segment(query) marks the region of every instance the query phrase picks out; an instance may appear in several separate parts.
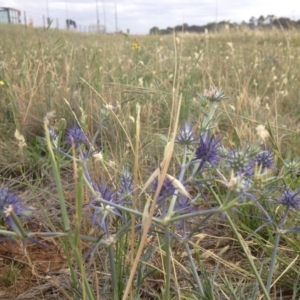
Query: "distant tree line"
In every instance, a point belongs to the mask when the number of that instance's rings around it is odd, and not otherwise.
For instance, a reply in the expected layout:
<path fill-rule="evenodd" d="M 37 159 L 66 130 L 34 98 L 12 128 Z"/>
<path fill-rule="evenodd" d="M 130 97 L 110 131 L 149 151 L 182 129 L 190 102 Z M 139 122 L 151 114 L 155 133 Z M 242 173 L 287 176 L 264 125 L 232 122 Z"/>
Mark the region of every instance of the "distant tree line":
<path fill-rule="evenodd" d="M 228 26 L 229 28 L 248 27 L 252 29 L 262 28 L 260 29 L 281 28 L 287 29 L 296 28 L 300 28 L 300 18 L 297 22 L 288 18 L 284 17 L 277 18 L 273 15 L 269 15 L 265 17 L 262 14 L 259 18 L 251 17 L 248 23 L 244 21 L 240 23 L 232 23 L 229 21 L 214 22 L 201 26 L 197 25 L 193 25 L 189 26 L 188 24 L 179 25 L 174 27 L 175 28 L 169 27 L 165 29 L 160 29 L 156 27 L 151 28 L 149 34 L 157 34 L 162 35 L 167 34 L 171 34 L 174 32 L 172 31 L 179 32 L 198 33 L 202 33 L 206 30 L 210 32 L 217 32 Z"/>

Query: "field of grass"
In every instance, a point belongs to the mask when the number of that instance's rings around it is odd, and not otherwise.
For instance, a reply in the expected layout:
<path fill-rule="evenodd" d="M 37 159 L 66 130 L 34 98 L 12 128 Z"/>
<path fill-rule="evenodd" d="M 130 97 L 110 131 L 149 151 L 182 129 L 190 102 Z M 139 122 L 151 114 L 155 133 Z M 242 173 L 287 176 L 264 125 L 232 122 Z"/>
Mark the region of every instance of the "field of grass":
<path fill-rule="evenodd" d="M 300 32 L 294 31 L 225 30 L 217 34 L 163 36 L 99 35 L 1 25 L 0 60 L 0 299 L 291 299 L 299 299 L 300 295 L 300 200 L 299 196 L 300 154 Z"/>

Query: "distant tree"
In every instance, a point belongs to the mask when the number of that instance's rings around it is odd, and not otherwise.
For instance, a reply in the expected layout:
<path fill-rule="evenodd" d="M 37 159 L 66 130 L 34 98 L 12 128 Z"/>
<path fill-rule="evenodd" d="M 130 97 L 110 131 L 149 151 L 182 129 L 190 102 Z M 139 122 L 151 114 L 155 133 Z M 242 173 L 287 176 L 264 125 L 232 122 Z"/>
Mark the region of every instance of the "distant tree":
<path fill-rule="evenodd" d="M 186 31 L 189 27 L 190 26 L 186 23 L 185 22 L 182 26 L 183 31 Z"/>
<path fill-rule="evenodd" d="M 251 28 L 255 28 L 257 25 L 257 19 L 256 18 L 252 16 L 249 21 L 249 24 Z"/>
<path fill-rule="evenodd" d="M 156 35 L 160 33 L 160 31 L 158 27 L 153 27 L 152 29 L 151 27 L 149 34 L 152 35 Z"/>
<path fill-rule="evenodd" d="M 255 28 L 260 25 L 265 31 L 273 27 L 281 27 L 285 29 L 294 28 L 300 28 L 300 20 L 296 21 L 291 20 L 288 18 L 277 18 L 273 15 L 268 15 L 265 17 L 262 15 L 257 18 L 253 16 L 250 18 L 249 23 L 243 21 L 239 24 L 235 23 L 231 23 L 230 20 L 226 21 L 222 21 L 218 23 L 213 22 L 202 26 L 194 25 L 189 26 L 187 23 L 173 27 L 168 27 L 165 29 L 160 29 L 156 27 L 151 28 L 149 34 L 158 34 L 162 35 L 167 34 L 173 34 L 173 32 L 191 32 L 202 33 L 207 30 L 210 32 L 216 32 L 216 29 L 220 29 L 228 26 L 231 28 L 236 28 L 240 27 L 241 28 L 246 27 Z"/>
<path fill-rule="evenodd" d="M 273 23 L 275 26 L 285 28 L 283 29 L 288 29 L 293 26 L 293 24 L 294 22 L 288 18 L 284 17 L 280 17 L 282 18 L 275 19 L 275 21 Z"/>
<path fill-rule="evenodd" d="M 265 19 L 265 23 L 269 24 L 273 24 L 275 17 L 274 15 L 268 15 Z"/>
<path fill-rule="evenodd" d="M 264 16 L 262 14 L 257 20 L 258 26 L 260 26 L 264 24 L 265 20 Z"/>
<path fill-rule="evenodd" d="M 206 27 L 208 31 L 213 32 L 214 31 L 216 27 L 216 23 L 214 22 L 210 23 L 209 23 L 204 27 Z"/>
<path fill-rule="evenodd" d="M 166 30 L 168 34 L 172 34 L 173 32 L 173 28 L 169 27 L 168 26 Z"/>

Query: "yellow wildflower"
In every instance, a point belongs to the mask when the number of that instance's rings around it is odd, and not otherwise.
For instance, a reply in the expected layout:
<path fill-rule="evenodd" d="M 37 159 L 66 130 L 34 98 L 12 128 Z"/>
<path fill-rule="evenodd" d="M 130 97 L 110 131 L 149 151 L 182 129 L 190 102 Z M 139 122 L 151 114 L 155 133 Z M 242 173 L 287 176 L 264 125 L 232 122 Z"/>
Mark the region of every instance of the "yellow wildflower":
<path fill-rule="evenodd" d="M 0 85 L 5 85 L 5 82 L 1 80 L 0 81 Z"/>
<path fill-rule="evenodd" d="M 140 50 L 140 45 L 136 42 L 135 41 L 132 45 L 132 49 L 133 51 L 137 51 Z"/>

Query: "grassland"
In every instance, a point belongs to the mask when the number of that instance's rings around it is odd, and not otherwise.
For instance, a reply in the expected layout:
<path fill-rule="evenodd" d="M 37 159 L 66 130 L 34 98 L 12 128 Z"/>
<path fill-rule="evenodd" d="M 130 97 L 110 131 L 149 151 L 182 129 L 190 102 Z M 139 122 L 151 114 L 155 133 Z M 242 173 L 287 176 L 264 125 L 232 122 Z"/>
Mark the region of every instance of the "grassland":
<path fill-rule="evenodd" d="M 299 190 L 298 169 L 300 117 L 300 33 L 296 31 L 225 30 L 216 34 L 164 36 L 97 35 L 50 30 L 33 29 L 1 25 L 0 49 L 0 189 L 8 186 L 26 205 L 34 208 L 29 218 L 20 218 L 25 232 L 48 233 L 40 236 L 36 233 L 33 242 L 27 238 L 25 248 L 18 234 L 16 241 L 4 240 L 0 243 L 0 299 L 122 299 L 139 247 L 144 250 L 127 299 L 296 299 L 300 298 L 299 285 L 299 213 L 296 209 L 285 212 L 283 208 L 272 204 L 285 187 L 295 191 Z M 256 129 L 258 125 L 265 125 L 270 136 L 263 146 L 271 151 L 274 158 L 274 167 L 251 192 L 256 200 L 267 202 L 265 209 L 271 218 L 267 224 L 261 206 L 254 205 L 251 196 L 241 204 L 226 191 L 229 181 L 224 185 L 210 167 L 184 187 L 194 200 L 194 209 L 208 211 L 207 221 L 200 213 L 196 218 L 188 218 L 186 225 L 190 233 L 195 228 L 189 239 L 173 238 L 180 230 L 177 223 L 161 223 L 155 210 L 156 228 L 146 216 L 145 204 L 157 197 L 144 187 L 155 170 L 160 170 L 164 176 L 159 179 L 157 185 L 163 184 L 166 173 L 177 178 L 182 166 L 181 159 L 186 156 L 177 146 L 170 150 L 169 143 L 185 122 L 190 122 L 194 132 L 222 137 L 222 144 L 229 149 L 246 149 L 250 145 L 259 145 Z M 111 184 L 115 188 L 125 166 L 133 173 L 133 208 L 136 214 L 121 210 L 131 221 L 124 224 L 116 217 L 108 223 L 112 237 L 117 236 L 113 244 L 99 242 L 105 233 L 90 221 L 91 209 L 88 205 L 93 199 L 93 190 L 86 178 L 86 166 L 92 179 Z M 101 159 L 92 157 L 87 165 L 75 156 L 76 149 L 64 150 L 69 156 L 51 151 L 51 137 L 45 138 L 45 116 L 47 125 L 59 131 L 62 149 L 66 149 L 63 140 L 68 129 L 77 121 L 95 148 L 101 150 Z M 203 103 L 203 96 L 211 86 L 221 89 L 228 98 L 215 107 L 213 119 L 209 114 L 209 103 Z M 11 230 L 4 217 L 0 224 L 1 236 Z M 151 231 L 144 242 L 140 223 Z M 26 145 L 14 135 L 17 129 L 25 139 Z M 66 228 L 62 203 L 65 205 L 69 227 Z M 90 259 L 82 258 L 92 248 L 95 255 Z M 97 137 L 92 140 L 100 123 L 102 125 Z M 208 182 L 202 189 L 195 182 Z M 210 213 L 210 209 L 218 209 L 224 213 Z M 91 239 L 78 239 L 80 235 L 91 236 Z M 229 170 L 219 169 L 229 178 Z M 195 268 L 189 266 L 192 255 Z M 293 173 L 288 167 L 292 164 L 296 168 Z M 259 280 L 267 289 L 267 297 Z M 270 270 L 272 282 L 268 285 Z M 115 266 L 116 279 L 112 274 Z"/>

